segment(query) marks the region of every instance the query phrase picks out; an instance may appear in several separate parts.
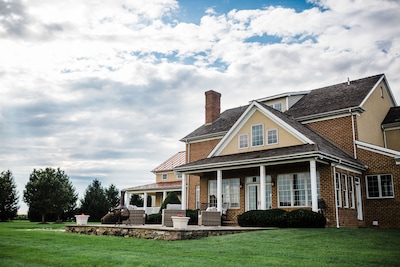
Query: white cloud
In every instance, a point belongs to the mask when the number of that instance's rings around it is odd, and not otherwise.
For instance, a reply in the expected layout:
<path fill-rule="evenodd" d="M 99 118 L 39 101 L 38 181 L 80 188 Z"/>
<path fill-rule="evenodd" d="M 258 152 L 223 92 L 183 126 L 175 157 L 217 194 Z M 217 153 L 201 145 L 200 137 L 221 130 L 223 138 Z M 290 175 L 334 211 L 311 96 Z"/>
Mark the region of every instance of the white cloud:
<path fill-rule="evenodd" d="M 93 178 L 99 178 L 105 186 L 113 182 L 119 189 L 155 181 L 151 169 L 185 147 L 179 140 L 204 122 L 204 91 L 213 89 L 222 93 L 222 109 L 245 105 L 247 101 L 286 91 L 305 90 L 363 77 L 380 73 L 386 74 L 396 98 L 400 102 L 400 66 L 399 62 L 400 38 L 400 19 L 398 12 L 400 5 L 398 1 L 315 1 L 319 6 L 302 11 L 288 7 L 276 6 L 245 10 L 234 9 L 224 14 L 205 6 L 198 24 L 181 22 L 177 18 L 180 11 L 179 2 L 170 0 L 148 1 L 76 1 L 61 2 L 46 0 L 0 1 L 0 77 L 2 86 L 0 90 L 0 136 L 4 143 L 0 149 L 1 169 L 10 169 L 14 173 L 21 193 L 33 168 L 59 167 L 65 170 L 81 194 Z"/>

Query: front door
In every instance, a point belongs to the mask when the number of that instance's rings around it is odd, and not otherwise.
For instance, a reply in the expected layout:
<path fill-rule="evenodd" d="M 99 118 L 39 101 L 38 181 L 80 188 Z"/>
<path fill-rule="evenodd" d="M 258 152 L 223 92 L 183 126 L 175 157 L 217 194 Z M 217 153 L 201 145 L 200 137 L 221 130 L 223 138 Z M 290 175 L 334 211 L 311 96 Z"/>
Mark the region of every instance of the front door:
<path fill-rule="evenodd" d="M 260 198 L 259 188 L 259 184 L 248 184 L 247 187 L 247 210 L 256 210 L 260 209 L 260 201 L 259 196 Z"/>
<path fill-rule="evenodd" d="M 355 178 L 356 189 L 356 193 L 357 211 L 357 216 L 358 220 L 363 220 L 363 213 L 362 202 L 361 191 L 360 178 Z"/>

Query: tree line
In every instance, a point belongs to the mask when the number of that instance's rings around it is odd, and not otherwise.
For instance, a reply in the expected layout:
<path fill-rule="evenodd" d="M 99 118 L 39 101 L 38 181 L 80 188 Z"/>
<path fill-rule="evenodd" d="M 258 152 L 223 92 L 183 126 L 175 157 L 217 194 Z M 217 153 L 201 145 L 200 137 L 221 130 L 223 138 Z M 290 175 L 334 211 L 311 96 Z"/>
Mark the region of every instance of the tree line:
<path fill-rule="evenodd" d="M 118 189 L 112 184 L 108 187 L 103 187 L 100 181 L 95 178 L 87 188 L 82 199 L 80 199 L 80 206 L 77 208 L 78 195 L 67 174 L 59 168 L 46 168 L 44 169 L 34 169 L 30 176 L 23 192 L 23 201 L 28 205 L 28 218 L 32 221 L 39 221 L 43 223 L 47 221 L 60 221 L 72 220 L 76 214 L 89 214 L 89 221 L 99 221 L 109 211 L 117 206 L 120 201 L 120 194 Z M 8 170 L 0 172 L 0 221 L 5 221 L 14 219 L 17 215 L 19 207 L 18 205 L 19 197 L 12 171 Z"/>

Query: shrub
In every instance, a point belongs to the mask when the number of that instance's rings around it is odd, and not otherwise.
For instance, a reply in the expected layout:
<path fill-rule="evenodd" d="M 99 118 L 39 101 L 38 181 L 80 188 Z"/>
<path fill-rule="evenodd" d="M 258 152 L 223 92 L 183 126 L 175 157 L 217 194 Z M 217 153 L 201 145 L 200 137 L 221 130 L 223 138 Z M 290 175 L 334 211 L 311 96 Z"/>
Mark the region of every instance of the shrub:
<path fill-rule="evenodd" d="M 162 215 L 158 213 L 154 214 L 147 215 L 145 224 L 161 224 L 162 220 Z"/>
<path fill-rule="evenodd" d="M 161 205 L 159 212 L 159 214 L 162 214 L 162 210 L 166 208 L 167 204 L 181 204 L 181 202 L 178 197 L 176 193 L 174 192 L 169 192 L 162 204 Z"/>
<path fill-rule="evenodd" d="M 324 228 L 326 223 L 326 219 L 323 214 L 315 212 L 309 210 L 299 209 L 300 210 L 295 210 L 288 212 L 283 216 L 284 220 L 286 223 L 285 227 L 296 228 Z"/>
<path fill-rule="evenodd" d="M 242 214 L 238 215 L 238 222 L 240 226 L 247 226 L 268 227 L 278 227 L 283 224 L 282 223 L 282 215 L 286 213 L 287 212 L 281 209 L 272 209 L 268 210 L 256 210 L 248 211 Z"/>
<path fill-rule="evenodd" d="M 198 225 L 198 212 L 200 211 L 196 210 L 186 210 L 186 216 L 189 217 L 190 217 L 189 223 L 187 224 L 194 225 Z"/>

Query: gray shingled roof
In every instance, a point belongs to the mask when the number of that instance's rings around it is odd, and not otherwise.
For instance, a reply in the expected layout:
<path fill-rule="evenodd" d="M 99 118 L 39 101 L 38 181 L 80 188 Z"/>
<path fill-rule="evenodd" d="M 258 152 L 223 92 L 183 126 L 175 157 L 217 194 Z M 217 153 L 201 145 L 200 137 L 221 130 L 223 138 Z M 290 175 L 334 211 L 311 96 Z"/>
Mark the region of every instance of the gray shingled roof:
<path fill-rule="evenodd" d="M 388 113 L 384 119 L 382 123 L 382 125 L 396 124 L 400 124 L 400 106 L 396 106 L 398 107 L 394 107 L 390 108 L 389 112 Z"/>
<path fill-rule="evenodd" d="M 384 74 L 377 75 L 352 81 L 349 84 L 346 82 L 317 89 L 312 90 L 309 94 L 306 95 L 294 105 L 286 112 L 287 114 L 297 118 L 339 110 L 350 108 L 359 107 L 365 98 L 374 86 Z"/>
<path fill-rule="evenodd" d="M 291 156 L 301 155 L 305 153 L 312 153 L 324 155 L 328 155 L 341 160 L 347 163 L 360 168 L 364 166 L 361 162 L 339 148 L 335 145 L 324 138 L 307 126 L 302 124 L 291 117 L 266 105 L 260 104 L 265 108 L 314 142 L 316 144 L 309 144 L 264 150 L 253 152 L 241 153 L 221 156 L 217 156 L 203 159 L 182 165 L 176 169 L 178 170 L 181 168 L 185 169 L 193 167 L 205 166 L 211 164 L 226 164 L 230 162 L 241 162 L 239 161 L 247 162 L 253 160 L 259 161 L 263 159 L 267 161 L 274 158 L 278 158 L 284 156 L 293 155 Z"/>
<path fill-rule="evenodd" d="M 195 130 L 180 140 L 183 141 L 193 139 L 197 137 L 211 135 L 221 133 L 222 135 L 226 133 L 230 129 L 243 113 L 247 109 L 248 105 L 230 109 L 229 109 L 221 113 L 220 117 L 217 120 L 210 124 L 205 124 Z"/>

